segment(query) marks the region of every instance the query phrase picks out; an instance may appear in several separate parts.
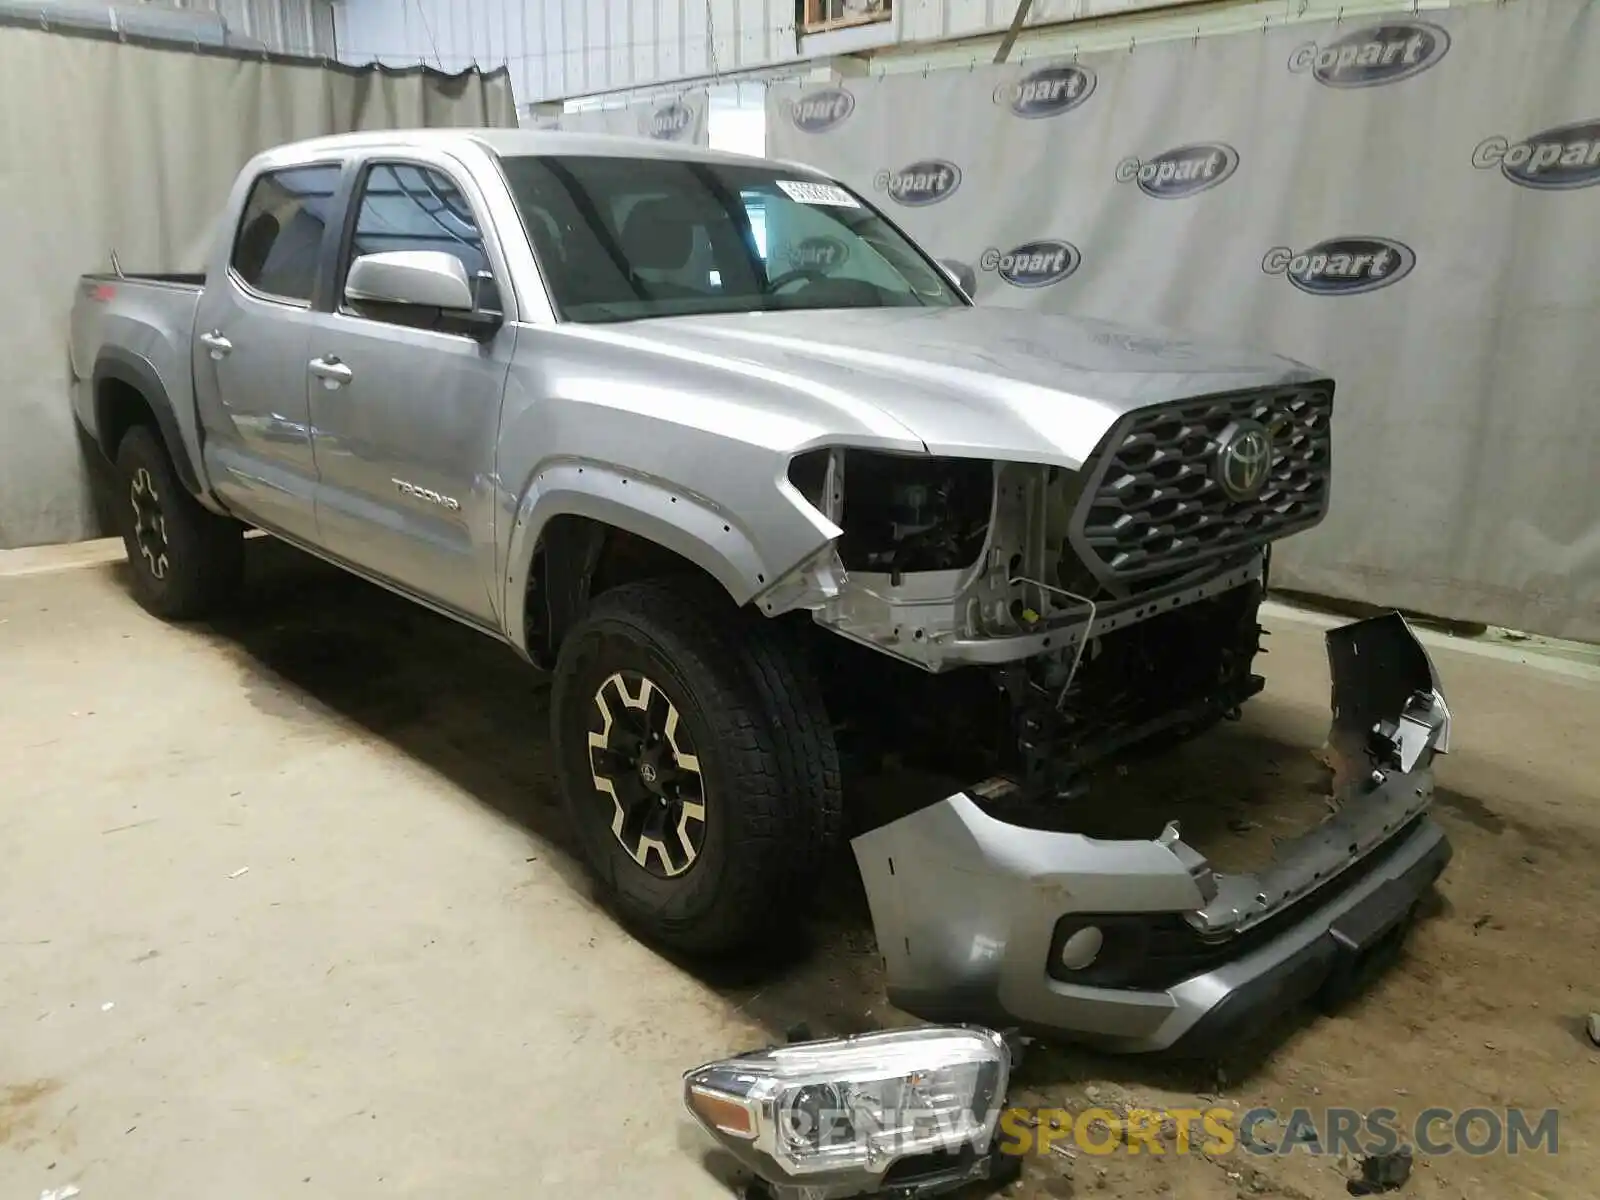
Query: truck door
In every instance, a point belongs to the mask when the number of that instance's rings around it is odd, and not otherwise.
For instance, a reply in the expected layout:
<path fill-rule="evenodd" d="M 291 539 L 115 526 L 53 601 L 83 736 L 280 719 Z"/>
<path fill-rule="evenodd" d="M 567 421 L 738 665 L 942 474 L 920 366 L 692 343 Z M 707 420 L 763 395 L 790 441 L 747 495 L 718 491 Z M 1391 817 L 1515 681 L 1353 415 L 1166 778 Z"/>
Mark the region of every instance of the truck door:
<path fill-rule="evenodd" d="M 337 234 L 329 226 L 343 163 L 327 162 L 264 172 L 252 182 L 226 261 L 215 261 L 197 311 L 193 356 L 196 396 L 206 436 L 204 451 L 209 477 L 230 507 L 240 515 L 278 532 L 307 541 L 316 541 L 314 495 L 317 478 L 305 381 L 306 349 L 317 270 L 325 239 Z"/>
<path fill-rule="evenodd" d="M 498 606 L 491 598 L 491 582 L 498 578 L 495 556 L 495 445 L 516 331 L 508 320 L 488 341 L 438 328 L 438 312 L 413 313 L 350 303 L 343 296 L 350 263 L 361 255 L 392 251 L 443 251 L 459 257 L 470 280 L 476 280 L 482 307 L 498 306 L 505 263 L 484 218 L 485 204 L 468 174 L 446 155 L 407 151 L 404 157 L 374 159 L 362 168 L 352 194 L 353 218 L 338 257 L 330 311 L 314 313 L 305 360 L 320 481 L 316 499 L 323 545 L 357 567 L 480 624 L 499 629 Z"/>

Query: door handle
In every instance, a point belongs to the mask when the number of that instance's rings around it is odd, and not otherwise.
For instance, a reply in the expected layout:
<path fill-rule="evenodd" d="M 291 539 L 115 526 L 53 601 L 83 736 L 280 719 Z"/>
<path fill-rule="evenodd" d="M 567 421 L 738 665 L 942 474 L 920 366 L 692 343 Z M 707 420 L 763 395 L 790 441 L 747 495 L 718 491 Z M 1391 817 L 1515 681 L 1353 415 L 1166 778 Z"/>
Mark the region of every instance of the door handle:
<path fill-rule="evenodd" d="M 233 349 L 231 341 L 218 330 L 214 330 L 208 333 L 201 334 L 198 340 L 208 349 L 210 357 L 214 360 L 220 360 L 228 355 Z"/>
<path fill-rule="evenodd" d="M 335 356 L 312 359 L 309 364 L 309 369 L 312 374 L 322 379 L 328 388 L 336 388 L 353 380 L 353 371 L 349 366 L 344 364 Z"/>

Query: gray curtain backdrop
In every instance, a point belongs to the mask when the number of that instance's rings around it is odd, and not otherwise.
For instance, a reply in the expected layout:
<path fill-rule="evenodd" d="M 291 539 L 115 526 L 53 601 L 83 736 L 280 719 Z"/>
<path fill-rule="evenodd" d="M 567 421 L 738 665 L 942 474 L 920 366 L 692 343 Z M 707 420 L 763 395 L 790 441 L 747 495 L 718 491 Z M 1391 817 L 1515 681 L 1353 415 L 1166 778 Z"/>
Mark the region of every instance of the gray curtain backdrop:
<path fill-rule="evenodd" d="M 1584 0 L 1545 0 L 1352 20 L 1149 45 L 1066 61 L 878 78 L 809 92 L 775 85 L 768 95 L 769 154 L 817 164 L 871 197 L 935 253 L 979 267 L 978 301 L 1185 329 L 1283 353 L 1328 370 L 1337 378 L 1333 510 L 1322 527 L 1286 542 L 1274 559 L 1274 585 L 1563 636 L 1600 641 L 1600 378 L 1593 346 L 1600 337 L 1600 10 Z"/>
<path fill-rule="evenodd" d="M 638 101 L 624 106 L 564 113 L 556 120 L 555 127 L 567 131 L 667 140 L 690 145 L 705 146 L 709 144 L 708 93 L 701 88 L 670 96 Z"/>
<path fill-rule="evenodd" d="M 109 268 L 112 249 L 128 271 L 200 271 L 217 213 L 239 168 L 254 154 L 277 143 L 334 132 L 406 126 L 516 125 L 515 107 L 505 71 L 448 76 L 429 70 L 354 69 L 274 56 L 164 49 L 87 36 L 0 26 L 0 277 L 7 285 L 0 297 L 0 548 L 76 540 L 99 533 L 69 402 L 68 324 L 77 276 Z"/>

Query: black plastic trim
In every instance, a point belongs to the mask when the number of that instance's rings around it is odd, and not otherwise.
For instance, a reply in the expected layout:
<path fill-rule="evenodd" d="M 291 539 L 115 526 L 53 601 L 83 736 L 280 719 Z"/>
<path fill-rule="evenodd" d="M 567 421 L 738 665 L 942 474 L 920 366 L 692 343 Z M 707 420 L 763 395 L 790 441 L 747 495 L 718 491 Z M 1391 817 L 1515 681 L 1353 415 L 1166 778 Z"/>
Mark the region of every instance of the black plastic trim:
<path fill-rule="evenodd" d="M 543 669 L 554 669 L 556 652 L 567 633 L 586 614 L 591 598 L 591 588 L 606 538 L 606 527 L 588 518 L 559 515 L 551 520 L 543 532 L 534 567 L 537 590 L 534 607 L 526 614 L 532 619 L 526 636 L 532 661 Z"/>
<path fill-rule="evenodd" d="M 1062 983 L 1142 991 L 1162 991 L 1202 972 L 1216 968 L 1265 945 L 1381 869 L 1401 849 L 1426 818 L 1419 817 L 1363 861 L 1239 934 L 1207 940 L 1179 913 L 1117 914 L 1070 914 L 1059 919 L 1053 934 L 1047 973 Z M 1091 966 L 1074 972 L 1061 965 L 1060 956 L 1067 940 L 1080 929 L 1091 925 L 1102 928 L 1106 935 L 1105 948 Z"/>
<path fill-rule="evenodd" d="M 117 447 L 105 445 L 104 430 L 107 415 L 101 393 L 104 381 L 115 380 L 135 389 L 150 408 L 179 478 L 186 489 L 195 496 L 201 495 L 203 490 L 184 443 L 171 400 L 154 367 L 149 361 L 121 347 L 107 345 L 101 348 L 92 377 L 95 420 L 94 439 L 108 459 L 114 459 Z"/>
<path fill-rule="evenodd" d="M 1081 469 L 1082 485 L 1068 525 L 1067 539 L 1078 559 L 1103 586 L 1118 596 L 1129 594 L 1129 589 L 1144 587 L 1173 571 L 1167 564 L 1121 572 L 1113 568 L 1089 542 L 1084 528 L 1110 468 L 1129 430 L 1153 411 L 1245 398 L 1289 390 L 1333 392 L 1333 380 L 1320 377 L 1304 382 L 1260 386 L 1199 395 L 1148 406 L 1127 413 L 1117 421 L 1090 454 Z M 1191 571 L 1204 568 L 1231 555 L 1266 546 L 1316 526 L 1325 518 L 1331 504 L 1326 497 L 1322 508 L 1314 519 L 1251 545 L 1229 545 L 1201 553 L 1186 561 L 1181 569 Z"/>
<path fill-rule="evenodd" d="M 343 274 L 341 267 L 358 214 L 357 194 L 366 177 L 369 161 L 357 153 L 344 158 L 341 176 L 333 197 L 333 219 L 329 221 L 322 244 L 319 248 L 317 277 L 311 307 L 313 312 L 325 315 L 338 311 L 340 304 L 340 284 Z"/>
<path fill-rule="evenodd" d="M 1449 840 L 1441 836 L 1428 852 L 1402 874 L 1382 886 L 1326 932 L 1269 971 L 1233 990 L 1205 1014 L 1169 1050 L 1175 1057 L 1209 1057 L 1234 1049 L 1278 1014 L 1314 999 L 1321 999 L 1326 1007 L 1333 1007 L 1350 998 L 1370 973 L 1362 951 L 1390 953 L 1398 948 L 1417 903 L 1446 867 L 1453 853 Z M 1360 925 L 1371 934 L 1370 943 L 1352 947 L 1339 933 L 1358 911 Z"/>

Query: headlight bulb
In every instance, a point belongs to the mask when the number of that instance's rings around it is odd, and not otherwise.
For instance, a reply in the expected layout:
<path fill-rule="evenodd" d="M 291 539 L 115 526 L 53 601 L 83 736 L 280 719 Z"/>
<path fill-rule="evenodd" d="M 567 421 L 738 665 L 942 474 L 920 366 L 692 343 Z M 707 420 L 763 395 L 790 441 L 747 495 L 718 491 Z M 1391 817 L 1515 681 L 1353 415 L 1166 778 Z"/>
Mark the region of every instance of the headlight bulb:
<path fill-rule="evenodd" d="M 782 1130 L 786 1143 L 797 1150 L 808 1151 L 822 1150 L 840 1140 L 851 1136 L 850 1125 L 839 1090 L 834 1085 L 822 1083 L 803 1086 L 788 1094 L 783 1101 Z"/>

